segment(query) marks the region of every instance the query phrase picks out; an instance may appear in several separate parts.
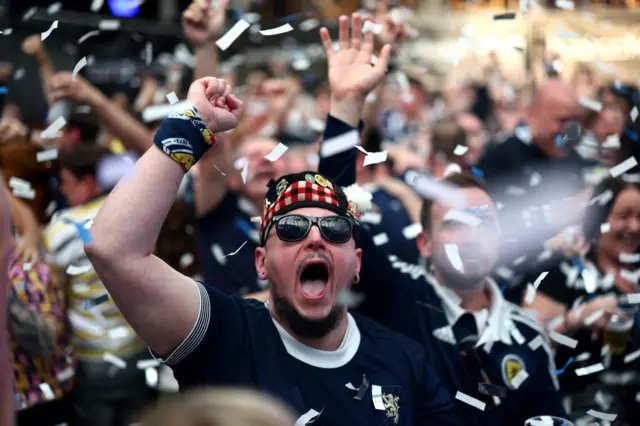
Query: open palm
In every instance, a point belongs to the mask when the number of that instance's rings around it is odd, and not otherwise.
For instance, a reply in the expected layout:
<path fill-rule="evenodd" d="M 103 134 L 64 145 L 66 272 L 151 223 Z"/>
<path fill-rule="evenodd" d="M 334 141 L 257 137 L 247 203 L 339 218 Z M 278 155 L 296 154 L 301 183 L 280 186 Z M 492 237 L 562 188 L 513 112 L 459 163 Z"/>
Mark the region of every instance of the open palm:
<path fill-rule="evenodd" d="M 363 23 L 359 14 L 352 14 L 352 24 L 351 39 L 349 35 L 349 19 L 345 16 L 341 16 L 339 20 L 339 41 L 340 51 L 335 53 L 331 38 L 326 28 L 320 29 L 320 34 L 328 60 L 328 75 L 331 93 L 337 99 L 341 99 L 351 95 L 363 98 L 383 80 L 391 54 L 391 45 L 384 46 L 376 64 L 372 66 L 372 61 L 374 46 L 374 33 L 366 33 L 363 40 L 361 28 Z"/>

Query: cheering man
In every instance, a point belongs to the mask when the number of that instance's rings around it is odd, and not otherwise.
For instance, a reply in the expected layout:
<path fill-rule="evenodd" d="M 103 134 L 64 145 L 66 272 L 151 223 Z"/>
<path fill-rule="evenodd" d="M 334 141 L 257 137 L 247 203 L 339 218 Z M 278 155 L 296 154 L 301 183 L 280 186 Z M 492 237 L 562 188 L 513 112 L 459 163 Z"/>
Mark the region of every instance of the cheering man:
<path fill-rule="evenodd" d="M 214 134 L 236 128 L 244 107 L 224 81 L 208 76 L 192 83 L 188 97 L 194 108 L 166 119 L 154 137 L 157 148 L 152 148 L 139 160 L 134 175 L 120 183 L 108 198 L 92 227 L 93 242 L 85 247 L 99 275 L 127 320 L 163 361 L 171 366 L 182 387 L 212 384 L 256 386 L 278 396 L 302 414 L 297 424 L 332 425 L 414 424 L 454 425 L 453 403 L 424 357 L 424 351 L 417 345 L 361 316 L 351 315 L 337 301 L 338 295 L 359 280 L 361 250 L 356 248 L 354 238 L 359 229 L 358 206 L 366 205 L 322 176 L 311 172 L 285 176 L 269 184 L 261 227 L 261 246 L 256 250 L 255 263 L 260 277 L 271 282 L 268 303 L 234 298 L 180 274 L 150 253 L 185 172 L 216 142 Z M 383 48 L 377 66 L 370 66 L 374 35 L 368 33 L 361 44 L 360 18 L 354 15 L 352 39 L 349 43 L 348 18 L 340 18 L 340 40 L 344 47 L 331 64 L 342 67 L 346 89 L 334 104 L 348 109 L 382 80 L 390 54 L 390 46 Z"/>

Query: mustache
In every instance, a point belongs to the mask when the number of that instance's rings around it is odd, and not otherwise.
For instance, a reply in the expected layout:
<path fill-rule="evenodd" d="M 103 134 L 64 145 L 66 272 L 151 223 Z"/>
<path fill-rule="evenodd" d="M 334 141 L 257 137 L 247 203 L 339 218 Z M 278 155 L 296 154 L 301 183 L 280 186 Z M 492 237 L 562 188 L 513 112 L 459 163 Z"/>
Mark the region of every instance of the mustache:
<path fill-rule="evenodd" d="M 296 270 L 298 277 L 302 272 L 304 265 L 308 262 L 317 260 L 321 260 L 325 262 L 329 265 L 329 269 L 333 266 L 330 258 L 327 253 L 320 251 L 314 251 L 316 252 L 311 252 L 306 255 L 300 260 Z"/>

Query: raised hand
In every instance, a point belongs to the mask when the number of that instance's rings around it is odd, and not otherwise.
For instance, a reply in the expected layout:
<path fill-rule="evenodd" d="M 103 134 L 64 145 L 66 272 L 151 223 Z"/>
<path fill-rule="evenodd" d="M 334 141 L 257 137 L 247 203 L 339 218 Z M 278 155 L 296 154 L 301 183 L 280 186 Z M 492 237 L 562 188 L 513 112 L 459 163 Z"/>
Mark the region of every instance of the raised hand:
<path fill-rule="evenodd" d="M 391 45 L 385 45 L 381 51 L 377 63 L 372 66 L 372 59 L 374 48 L 374 33 L 367 33 L 364 37 L 364 41 L 361 33 L 362 21 L 359 14 L 353 13 L 352 18 L 352 25 L 351 38 L 349 38 L 349 19 L 345 16 L 339 17 L 339 39 L 340 51 L 336 53 L 333 48 L 332 40 L 326 27 L 320 30 L 320 34 L 328 60 L 328 74 L 331 93 L 333 98 L 337 100 L 350 97 L 362 100 L 383 80 L 391 54 Z"/>
<path fill-rule="evenodd" d="M 26 54 L 33 57 L 38 57 L 43 51 L 43 44 L 41 40 L 41 34 L 34 34 L 24 39 L 21 46 L 22 51 Z"/>
<path fill-rule="evenodd" d="M 409 35 L 404 23 L 396 23 L 392 18 L 388 11 L 388 4 L 387 0 L 379 0 L 377 10 L 374 18 L 376 23 L 382 26 L 382 29 L 378 35 L 378 39 L 384 44 L 393 44 L 399 39 L 407 37 Z"/>
<path fill-rule="evenodd" d="M 225 24 L 225 13 L 227 6 L 229 0 L 220 0 L 214 9 L 209 0 L 196 0 L 186 9 L 182 16 L 182 20 L 183 32 L 193 47 L 199 47 L 219 36 Z"/>
<path fill-rule="evenodd" d="M 243 102 L 237 98 L 231 93 L 233 88 L 224 81 L 224 80 L 212 77 L 206 77 L 194 81 L 191 85 L 186 99 L 194 105 L 204 123 L 211 132 L 216 133 L 222 132 L 233 129 L 237 126 L 244 110 Z"/>
<path fill-rule="evenodd" d="M 68 98 L 80 103 L 91 104 L 101 93 L 93 86 L 81 77 L 77 76 L 73 77 L 72 73 L 68 72 L 59 72 L 52 77 L 49 89 L 51 90 L 52 96 L 51 102 L 54 103 L 59 100 L 64 98 Z"/>

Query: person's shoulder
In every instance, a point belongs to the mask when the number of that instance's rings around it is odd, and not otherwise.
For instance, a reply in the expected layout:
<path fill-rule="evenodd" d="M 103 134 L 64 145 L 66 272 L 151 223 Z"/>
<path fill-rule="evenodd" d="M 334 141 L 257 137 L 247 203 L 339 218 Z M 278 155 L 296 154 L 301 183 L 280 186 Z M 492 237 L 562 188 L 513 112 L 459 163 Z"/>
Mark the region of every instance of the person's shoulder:
<path fill-rule="evenodd" d="M 414 359 L 418 359 L 424 355 L 424 349 L 416 342 L 402 334 L 386 327 L 365 316 L 352 312 L 351 314 L 355 320 L 362 335 L 370 339 L 375 346 L 386 353 L 388 358 L 392 355 L 396 357 L 402 354 Z M 393 360 L 398 358 L 389 358 Z"/>
<path fill-rule="evenodd" d="M 546 337 L 545 329 L 542 324 L 540 324 L 534 316 L 535 315 L 534 311 L 525 309 L 511 302 L 506 301 L 509 317 L 528 341 L 540 335 Z"/>
<path fill-rule="evenodd" d="M 502 142 L 490 144 L 481 158 L 478 164 L 480 168 L 490 162 L 502 161 L 504 159 L 511 157 L 527 150 L 527 145 L 514 135 L 511 135 Z"/>

